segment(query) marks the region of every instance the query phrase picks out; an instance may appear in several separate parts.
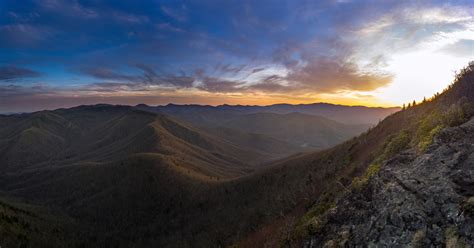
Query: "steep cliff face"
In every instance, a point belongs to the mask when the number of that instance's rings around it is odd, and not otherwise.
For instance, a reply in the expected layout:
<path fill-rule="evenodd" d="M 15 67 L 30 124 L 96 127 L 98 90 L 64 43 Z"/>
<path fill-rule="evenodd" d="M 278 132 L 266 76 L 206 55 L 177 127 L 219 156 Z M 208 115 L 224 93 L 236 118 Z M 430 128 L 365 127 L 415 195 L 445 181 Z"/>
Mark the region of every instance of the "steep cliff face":
<path fill-rule="evenodd" d="M 434 139 L 433 143 L 421 154 L 413 149 L 404 150 L 381 165 L 378 171 L 371 175 L 366 183 L 350 189 L 336 202 L 335 206 L 313 221 L 310 235 L 303 244 L 304 247 L 442 247 L 474 247 L 474 117 L 471 120 L 460 126 L 443 129 Z"/>

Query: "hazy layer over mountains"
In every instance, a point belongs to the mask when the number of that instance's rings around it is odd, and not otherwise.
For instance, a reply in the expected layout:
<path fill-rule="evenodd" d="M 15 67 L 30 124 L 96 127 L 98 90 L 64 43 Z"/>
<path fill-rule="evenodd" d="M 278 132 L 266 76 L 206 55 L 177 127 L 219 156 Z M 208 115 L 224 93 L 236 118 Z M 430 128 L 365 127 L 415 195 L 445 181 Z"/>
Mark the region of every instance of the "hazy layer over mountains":
<path fill-rule="evenodd" d="M 264 106 L 225 105 L 214 106 L 204 105 L 183 105 L 169 104 L 165 106 L 158 106 L 154 107 L 141 104 L 136 107 L 160 112 L 172 115 L 194 124 L 206 126 L 219 124 L 228 119 L 240 115 L 258 113 L 271 113 L 280 114 L 299 113 L 324 117 L 345 124 L 375 124 L 383 119 L 390 114 L 401 109 L 397 107 L 389 108 L 385 108 L 358 106 L 351 106 L 337 105 L 325 103 L 316 103 L 312 104 L 300 104 L 296 105 L 288 104 L 279 104 Z"/>
<path fill-rule="evenodd" d="M 217 135 L 228 134 L 230 130 L 241 132 L 252 135 L 256 134 L 281 141 L 292 147 L 290 151 L 304 151 L 328 148 L 363 132 L 388 115 L 398 110 L 398 108 L 371 108 L 358 106 L 354 107 L 320 103 L 316 104 L 298 105 L 283 104 L 264 106 L 221 105 L 217 107 L 201 105 L 170 105 L 153 107 L 142 104 L 135 107 L 144 110 L 154 112 L 165 113 L 179 119 L 206 130 Z"/>

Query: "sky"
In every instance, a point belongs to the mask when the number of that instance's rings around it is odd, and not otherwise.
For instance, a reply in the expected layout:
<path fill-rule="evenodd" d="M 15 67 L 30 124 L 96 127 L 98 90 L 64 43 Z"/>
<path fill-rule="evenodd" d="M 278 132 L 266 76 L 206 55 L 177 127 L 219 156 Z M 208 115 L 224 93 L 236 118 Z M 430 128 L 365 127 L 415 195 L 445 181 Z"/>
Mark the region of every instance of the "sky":
<path fill-rule="evenodd" d="M 0 112 L 24 112 L 99 103 L 135 105 L 141 103 L 152 105 L 196 103 L 214 105 L 227 104 L 262 105 L 278 103 L 303 103 L 326 102 L 338 104 L 374 106 L 394 106 L 431 96 L 451 83 L 455 73 L 474 59 L 474 4 L 470 1 L 371 1 L 332 0 L 310 1 L 302 0 L 272 1 L 220 0 L 178 1 L 24 0 L 0 0 Z"/>

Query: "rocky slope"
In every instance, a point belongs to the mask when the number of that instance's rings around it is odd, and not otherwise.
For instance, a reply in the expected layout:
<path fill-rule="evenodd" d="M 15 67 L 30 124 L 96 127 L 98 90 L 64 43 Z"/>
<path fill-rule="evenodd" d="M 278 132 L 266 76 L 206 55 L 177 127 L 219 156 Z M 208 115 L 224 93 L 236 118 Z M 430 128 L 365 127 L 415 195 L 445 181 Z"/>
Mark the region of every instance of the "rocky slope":
<path fill-rule="evenodd" d="M 436 136 L 432 145 L 422 155 L 411 149 L 405 150 L 384 163 L 378 172 L 371 176 L 365 185 L 353 188 L 337 201 L 336 205 L 318 218 L 312 222 L 312 234 L 304 243 L 304 247 L 442 247 L 474 247 L 474 117 L 466 123 L 457 127 L 446 128 Z"/>

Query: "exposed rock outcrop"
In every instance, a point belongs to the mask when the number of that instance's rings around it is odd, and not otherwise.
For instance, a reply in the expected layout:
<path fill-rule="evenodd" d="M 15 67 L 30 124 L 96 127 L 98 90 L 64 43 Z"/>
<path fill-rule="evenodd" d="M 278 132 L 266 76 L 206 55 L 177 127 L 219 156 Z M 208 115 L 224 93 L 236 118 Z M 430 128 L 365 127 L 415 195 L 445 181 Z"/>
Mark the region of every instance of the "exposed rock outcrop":
<path fill-rule="evenodd" d="M 474 118 L 461 126 L 445 129 L 435 138 L 433 143 L 425 153 L 420 155 L 413 150 L 407 150 L 386 161 L 378 173 L 371 178 L 367 185 L 360 189 L 354 189 L 338 200 L 335 208 L 331 209 L 317 219 L 315 225 L 315 231 L 305 243 L 304 247 L 473 247 L 474 245 Z"/>

